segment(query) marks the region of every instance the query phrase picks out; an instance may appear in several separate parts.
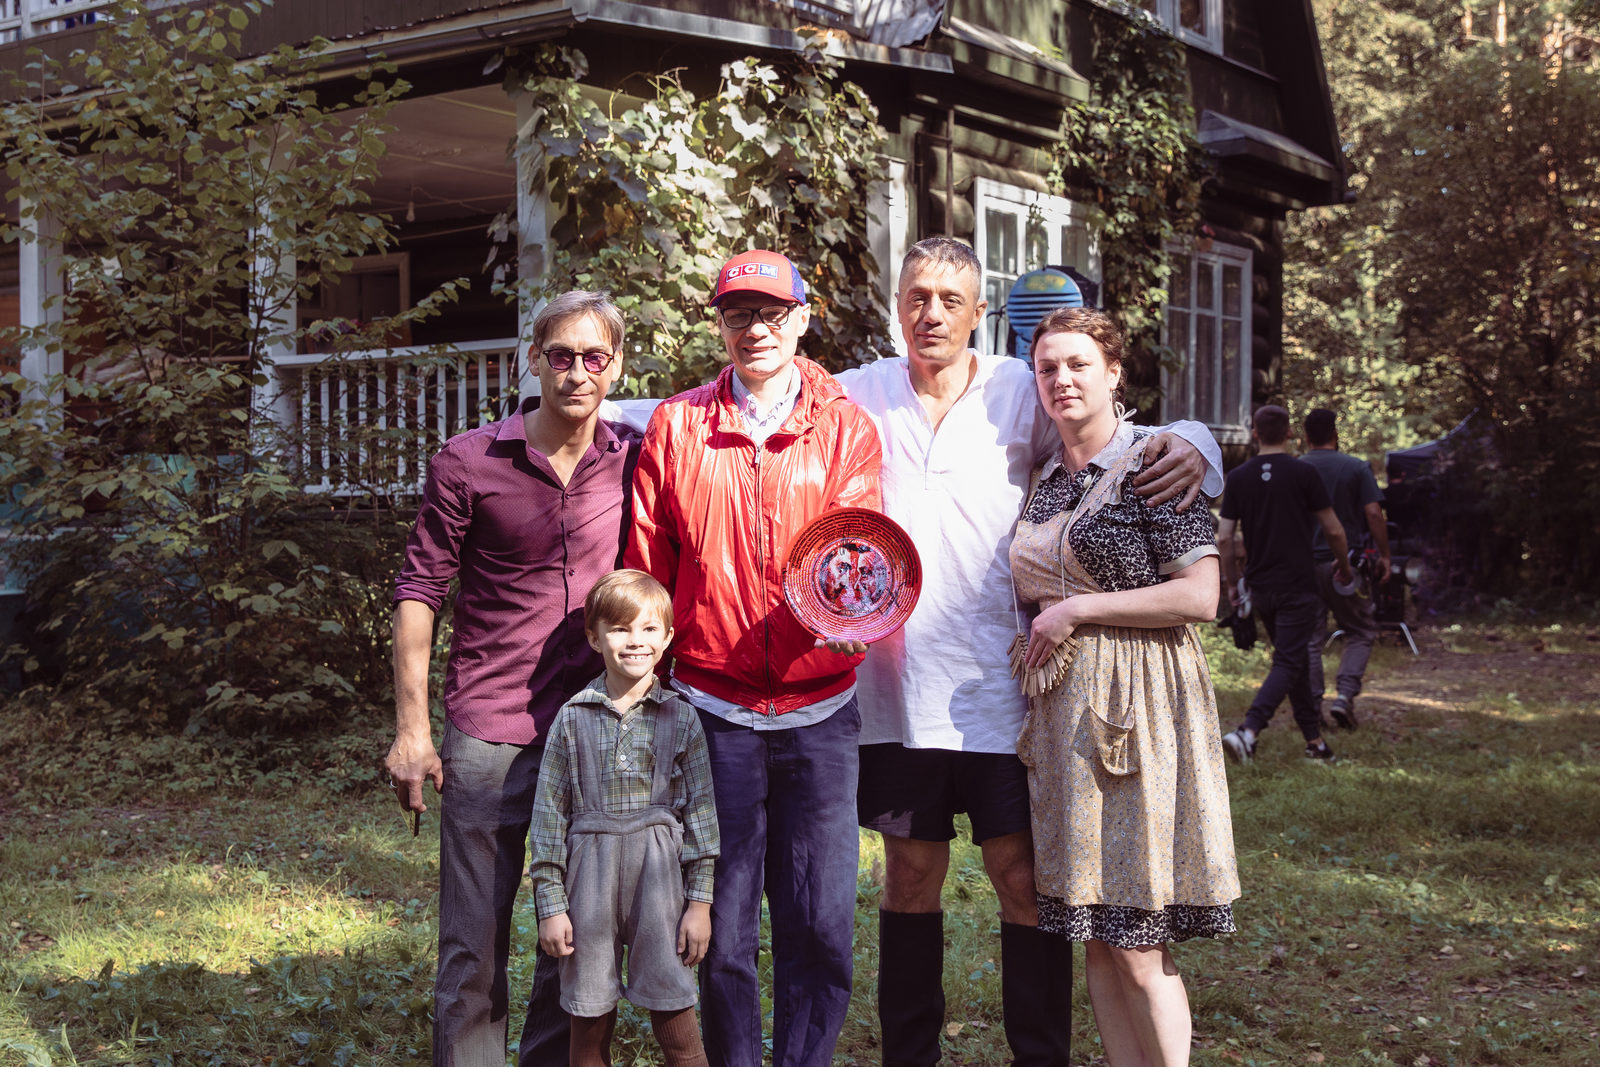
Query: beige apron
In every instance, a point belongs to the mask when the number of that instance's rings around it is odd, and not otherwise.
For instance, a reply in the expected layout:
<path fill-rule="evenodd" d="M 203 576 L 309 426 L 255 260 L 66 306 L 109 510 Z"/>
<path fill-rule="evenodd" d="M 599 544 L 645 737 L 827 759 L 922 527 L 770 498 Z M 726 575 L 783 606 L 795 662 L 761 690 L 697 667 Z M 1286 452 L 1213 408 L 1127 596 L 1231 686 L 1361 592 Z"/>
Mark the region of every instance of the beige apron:
<path fill-rule="evenodd" d="M 1108 468 L 1093 475 L 1080 500 L 1070 513 L 1062 513 L 1041 524 L 1019 524 L 1016 540 L 1025 544 L 1026 557 L 1043 560 L 1056 556 L 1059 596 L 1040 598 L 1038 605 L 1041 611 L 1076 595 L 1105 592 L 1073 553 L 1069 536 L 1078 523 L 1089 519 L 1108 504 L 1120 502 L 1124 478 L 1139 468 L 1142 454 L 1139 448 L 1128 447 Z M 1090 708 L 1086 721 L 1105 772 L 1115 775 L 1134 774 L 1138 768 L 1137 752 L 1128 745 L 1128 735 L 1133 727 L 1131 708 L 1106 705 Z M 1083 646 L 1086 641 L 1097 642 L 1105 637 L 1105 627 L 1083 626 L 1073 635 L 1080 645 L 1077 655 L 1092 659 L 1093 650 Z M 1036 707 L 1051 696 L 1049 692 L 1030 698 L 1030 720 Z M 1035 473 L 1029 496 L 1036 492 L 1043 471 Z M 1119 425 L 1118 437 L 1126 431 Z M 1019 582 L 1014 570 L 1013 582 Z"/>

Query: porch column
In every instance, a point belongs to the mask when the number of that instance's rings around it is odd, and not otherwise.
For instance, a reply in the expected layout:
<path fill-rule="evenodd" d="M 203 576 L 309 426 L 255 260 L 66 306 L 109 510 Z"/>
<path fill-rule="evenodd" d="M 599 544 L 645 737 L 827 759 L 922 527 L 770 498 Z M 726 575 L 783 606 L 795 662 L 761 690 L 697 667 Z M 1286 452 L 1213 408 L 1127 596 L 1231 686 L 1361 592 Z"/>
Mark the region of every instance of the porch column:
<path fill-rule="evenodd" d="M 297 268 L 292 249 L 291 235 L 279 235 L 274 202 L 269 199 L 259 203 L 249 237 L 253 257 L 249 298 L 252 308 L 259 309 L 256 325 L 261 334 L 261 370 L 267 380 L 261 385 L 252 385 L 252 409 L 261 412 L 274 429 L 291 432 L 296 422 L 298 393 L 293 384 L 284 380 L 285 374 L 298 376 L 300 371 L 279 366 L 280 360 L 295 353 L 296 342 L 293 335 L 297 325 L 297 298 L 294 286 Z M 280 153 L 268 165 L 280 169 L 286 161 Z"/>
<path fill-rule="evenodd" d="M 50 381 L 64 372 L 64 355 L 58 344 L 53 350 L 38 332 L 62 320 L 61 300 L 64 294 L 64 268 L 59 243 L 59 224 L 53 216 L 43 212 L 31 198 L 19 199 L 19 214 L 24 235 L 19 245 L 19 324 L 24 332 L 19 370 L 31 386 L 25 399 L 45 401 L 58 408 L 63 401 L 62 389 Z"/>
<path fill-rule="evenodd" d="M 532 339 L 532 323 L 545 302 L 528 296 L 527 286 L 545 275 L 547 267 L 545 251 L 549 239 L 548 220 L 549 197 L 544 190 L 543 171 L 545 164 L 543 149 L 533 140 L 532 131 L 541 114 L 534 106 L 531 95 L 525 92 L 515 95 L 517 132 L 515 149 L 519 295 L 518 310 L 518 384 L 520 397 L 538 396 L 539 384 L 534 358 L 528 354 Z M 541 191 L 533 191 L 536 184 Z"/>

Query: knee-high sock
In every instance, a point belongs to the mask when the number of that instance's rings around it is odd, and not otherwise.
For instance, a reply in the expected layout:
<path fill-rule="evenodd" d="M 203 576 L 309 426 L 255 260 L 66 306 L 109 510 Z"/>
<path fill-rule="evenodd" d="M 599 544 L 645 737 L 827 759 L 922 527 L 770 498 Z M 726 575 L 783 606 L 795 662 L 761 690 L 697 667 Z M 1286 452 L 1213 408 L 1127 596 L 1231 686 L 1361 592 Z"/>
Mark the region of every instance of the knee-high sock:
<path fill-rule="evenodd" d="M 940 1060 L 939 1032 L 944 1020 L 945 1000 L 942 986 L 943 948 L 942 912 L 914 913 L 879 911 L 879 935 L 878 1009 L 884 1067 L 930 1067 Z"/>
<path fill-rule="evenodd" d="M 1015 1067 L 1068 1067 L 1071 1030 L 1072 942 L 1030 926 L 1001 923 L 1002 1006 L 1007 1039 L 1013 1053 Z"/>
<path fill-rule="evenodd" d="M 616 1009 L 604 1015 L 593 1017 L 571 1016 L 569 1054 L 570 1067 L 611 1067 L 610 1046 L 616 1019 Z"/>
<path fill-rule="evenodd" d="M 692 1007 L 676 1011 L 651 1011 L 651 1025 L 658 1043 L 662 1049 L 667 1067 L 708 1067 L 708 1062 L 703 1046 L 695 1011 Z"/>

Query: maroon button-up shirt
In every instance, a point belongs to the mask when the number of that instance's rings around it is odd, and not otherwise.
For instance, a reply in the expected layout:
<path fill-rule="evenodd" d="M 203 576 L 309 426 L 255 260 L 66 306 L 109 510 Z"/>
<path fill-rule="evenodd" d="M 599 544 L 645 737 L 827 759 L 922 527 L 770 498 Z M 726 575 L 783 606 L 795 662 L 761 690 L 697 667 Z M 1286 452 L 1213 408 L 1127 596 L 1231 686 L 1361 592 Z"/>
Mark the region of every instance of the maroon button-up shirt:
<path fill-rule="evenodd" d="M 562 704 L 591 681 L 603 667 L 583 632 L 583 602 L 594 581 L 618 565 L 629 511 L 628 494 L 639 438 L 628 428 L 598 422 L 594 441 L 563 488 L 546 457 L 529 446 L 521 413 L 506 420 L 470 430 L 451 438 L 431 460 L 422 501 L 397 581 L 394 600 L 417 600 L 438 611 L 445 602 L 452 578 L 460 578 L 453 613 L 454 632 L 443 695 L 447 716 L 458 729 L 481 740 L 526 745 L 542 739 Z"/>

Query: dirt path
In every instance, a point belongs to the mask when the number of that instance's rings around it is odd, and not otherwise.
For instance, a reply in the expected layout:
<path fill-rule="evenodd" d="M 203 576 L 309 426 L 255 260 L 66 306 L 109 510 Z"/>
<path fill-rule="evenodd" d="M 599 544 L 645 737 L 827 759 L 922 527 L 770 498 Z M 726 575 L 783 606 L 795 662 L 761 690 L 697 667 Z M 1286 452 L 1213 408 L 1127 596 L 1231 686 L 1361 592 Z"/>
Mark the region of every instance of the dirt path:
<path fill-rule="evenodd" d="M 1499 629 L 1422 629 L 1413 631 L 1420 655 L 1412 656 L 1399 635 L 1386 635 L 1375 653 L 1360 701 L 1361 715 L 1396 739 L 1419 727 L 1437 725 L 1460 713 L 1486 710 L 1515 711 L 1518 706 L 1534 703 L 1564 705 L 1575 709 L 1600 709 L 1600 632 L 1578 630 L 1549 632 L 1526 627 Z"/>

